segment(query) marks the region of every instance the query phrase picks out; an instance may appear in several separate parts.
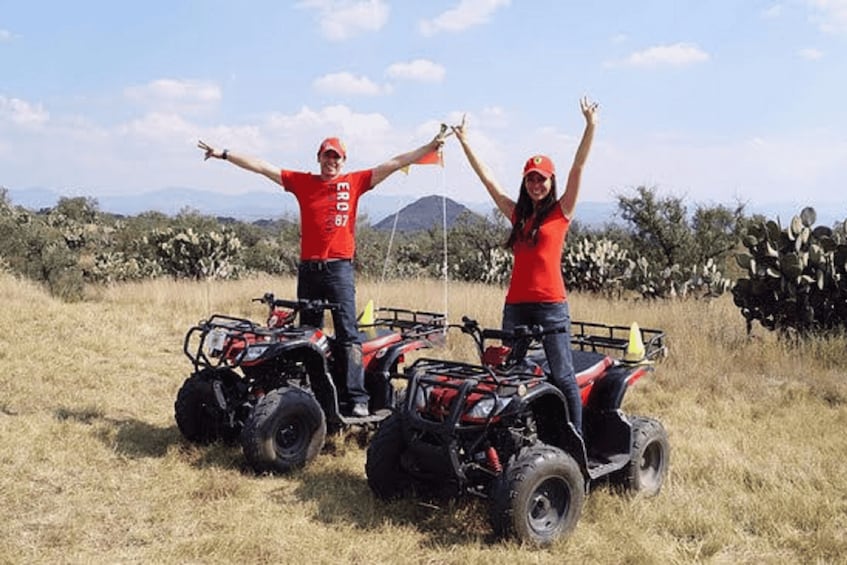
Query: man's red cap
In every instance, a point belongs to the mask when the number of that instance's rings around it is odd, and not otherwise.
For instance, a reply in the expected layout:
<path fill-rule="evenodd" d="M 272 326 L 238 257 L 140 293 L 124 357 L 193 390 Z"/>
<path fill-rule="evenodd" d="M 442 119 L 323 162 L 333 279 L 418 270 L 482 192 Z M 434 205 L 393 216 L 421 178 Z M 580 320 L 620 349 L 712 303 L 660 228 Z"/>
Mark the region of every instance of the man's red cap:
<path fill-rule="evenodd" d="M 318 156 L 329 150 L 333 151 L 340 155 L 342 159 L 346 159 L 346 148 L 342 141 L 336 137 L 330 137 L 323 140 L 318 151 Z"/>
<path fill-rule="evenodd" d="M 542 155 L 536 155 L 529 158 L 524 167 L 523 175 L 524 177 L 531 172 L 536 172 L 540 174 L 545 178 L 549 178 L 555 175 L 555 167 L 552 161 L 549 157 Z"/>

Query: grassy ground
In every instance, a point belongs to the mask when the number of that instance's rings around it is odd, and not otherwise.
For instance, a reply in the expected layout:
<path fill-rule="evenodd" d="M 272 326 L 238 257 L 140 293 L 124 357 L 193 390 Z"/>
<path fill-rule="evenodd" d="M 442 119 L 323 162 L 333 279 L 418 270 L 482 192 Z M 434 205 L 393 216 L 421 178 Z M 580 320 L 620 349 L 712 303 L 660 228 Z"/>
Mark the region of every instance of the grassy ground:
<path fill-rule="evenodd" d="M 712 302 L 623 303 L 576 295 L 570 299 L 573 319 L 660 328 L 667 332 L 671 356 L 627 394 L 625 411 L 659 418 L 668 430 L 672 448 L 671 473 L 662 493 L 655 499 L 623 498 L 600 488 L 590 494 L 574 536 L 541 551 L 491 539 L 482 503 L 468 501 L 434 509 L 408 501 L 386 504 L 372 498 L 364 478 L 364 451 L 353 434 L 332 437 L 314 464 L 290 476 L 257 477 L 245 466 L 239 447 L 187 445 L 173 420 L 173 400 L 191 366 L 181 350 L 185 329 L 215 311 L 261 319 L 263 312 L 248 300 L 270 289 L 280 296 L 294 297 L 294 280 L 265 278 L 225 283 L 181 283 L 161 281 L 99 290 L 83 303 L 64 305 L 29 283 L 0 274 L 0 360 L 4 364 L 0 392 L 0 563 L 632 563 L 847 563 L 847 376 L 847 339 L 837 338 L 790 346 L 761 331 L 748 339 L 740 316 L 728 297 Z M 359 299 L 376 298 L 381 305 L 448 311 L 451 320 L 468 313 L 487 325 L 498 326 L 504 292 L 500 288 L 420 281 L 382 285 L 360 282 Z M 457 334 L 439 355 L 462 357 L 470 353 L 466 337 Z"/>

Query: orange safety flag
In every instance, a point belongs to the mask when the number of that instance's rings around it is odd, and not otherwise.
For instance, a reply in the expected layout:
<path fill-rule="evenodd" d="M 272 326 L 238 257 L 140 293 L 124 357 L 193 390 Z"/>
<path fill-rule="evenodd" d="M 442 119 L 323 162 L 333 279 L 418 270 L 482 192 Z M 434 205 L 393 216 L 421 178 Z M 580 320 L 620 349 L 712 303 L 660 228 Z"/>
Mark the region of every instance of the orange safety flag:
<path fill-rule="evenodd" d="M 443 167 L 443 156 L 442 151 L 439 149 L 426 154 L 413 163 L 417 165 L 428 165 L 435 164 L 439 165 Z M 400 169 L 405 173 L 408 174 L 411 166 L 407 166 Z"/>

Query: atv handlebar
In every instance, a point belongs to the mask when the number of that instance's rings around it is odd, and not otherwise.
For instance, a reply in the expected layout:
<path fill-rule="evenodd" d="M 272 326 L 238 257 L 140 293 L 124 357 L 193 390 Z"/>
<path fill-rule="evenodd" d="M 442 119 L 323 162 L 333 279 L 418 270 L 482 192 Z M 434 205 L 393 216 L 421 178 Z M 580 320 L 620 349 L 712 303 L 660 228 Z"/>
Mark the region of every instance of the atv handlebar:
<path fill-rule="evenodd" d="M 463 315 L 462 320 L 462 324 L 454 324 L 450 327 L 457 327 L 464 333 L 477 337 L 481 340 L 493 339 L 508 340 L 508 341 L 526 339 L 539 339 L 545 336 L 565 332 L 569 330 L 565 326 L 548 329 L 544 329 L 540 324 L 528 325 L 518 325 L 511 331 L 488 328 L 481 328 L 476 320 Z"/>
<path fill-rule="evenodd" d="M 262 297 L 252 299 L 253 302 L 258 302 L 266 305 L 271 309 L 279 307 L 289 309 L 298 312 L 305 310 L 337 310 L 340 306 L 340 304 L 321 299 L 305 299 L 291 300 L 275 298 L 274 294 L 270 292 L 266 292 Z"/>

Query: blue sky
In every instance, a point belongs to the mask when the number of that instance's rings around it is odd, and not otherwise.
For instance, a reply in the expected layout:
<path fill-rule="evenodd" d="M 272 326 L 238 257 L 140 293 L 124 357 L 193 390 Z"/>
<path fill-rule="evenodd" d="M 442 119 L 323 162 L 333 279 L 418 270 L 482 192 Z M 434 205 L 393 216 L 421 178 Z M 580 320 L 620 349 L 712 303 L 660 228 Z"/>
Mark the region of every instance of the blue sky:
<path fill-rule="evenodd" d="M 97 1 L 57 2 L 0 0 L 0 185 L 11 189 L 50 188 L 63 194 L 91 196 L 184 187 L 231 193 L 279 190 L 266 179 L 217 161 L 203 162 L 196 140 L 259 156 L 281 167 L 314 171 L 317 145 L 324 136 L 341 135 L 349 149 L 348 169 L 365 168 L 430 140 L 441 122 L 456 123 L 467 113 L 470 139 L 504 186 L 516 195 L 523 161 L 534 152 L 551 154 L 561 171 L 568 168 L 584 124 L 577 101 L 584 94 L 601 103 L 597 137 L 583 180 L 582 201 L 610 201 L 642 184 L 694 204 L 783 202 L 847 208 L 843 194 L 847 172 L 847 0 L 630 0 L 589 2 L 561 0 L 306 1 Z M 445 167 L 416 167 L 408 176 L 397 173 L 377 189 L 388 195 L 446 194 L 464 202 L 486 202 L 488 196 L 467 165 L 455 140 L 445 148 Z"/>

